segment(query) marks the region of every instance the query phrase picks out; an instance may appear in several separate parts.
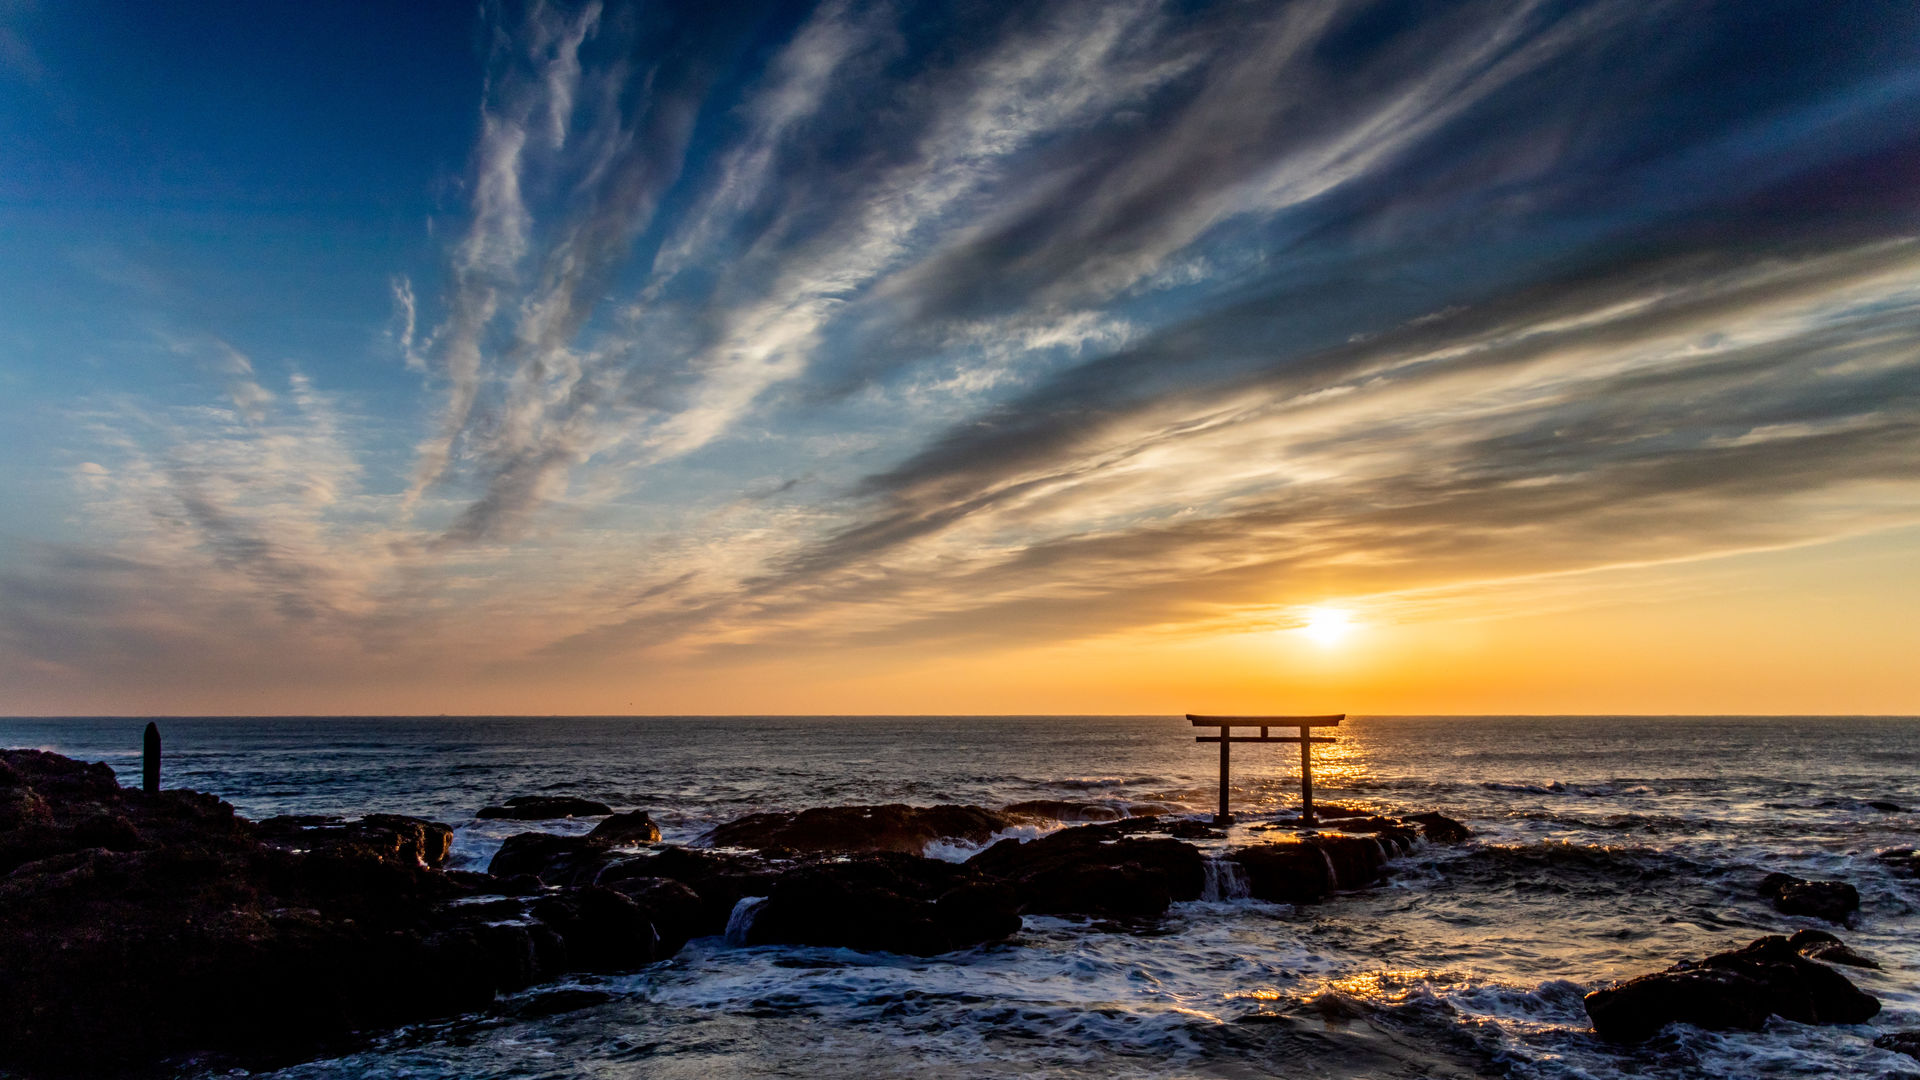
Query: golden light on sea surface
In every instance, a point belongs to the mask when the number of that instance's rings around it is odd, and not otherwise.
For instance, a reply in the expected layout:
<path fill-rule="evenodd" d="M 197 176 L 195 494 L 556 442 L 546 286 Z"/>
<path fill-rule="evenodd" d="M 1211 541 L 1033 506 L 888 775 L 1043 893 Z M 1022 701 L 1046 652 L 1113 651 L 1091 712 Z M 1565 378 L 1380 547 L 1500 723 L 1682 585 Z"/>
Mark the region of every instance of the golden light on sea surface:
<path fill-rule="evenodd" d="M 1333 607 L 1313 607 L 1304 610 L 1304 623 L 1300 630 L 1322 647 L 1332 647 L 1347 638 L 1354 628 L 1351 613 L 1345 609 Z"/>

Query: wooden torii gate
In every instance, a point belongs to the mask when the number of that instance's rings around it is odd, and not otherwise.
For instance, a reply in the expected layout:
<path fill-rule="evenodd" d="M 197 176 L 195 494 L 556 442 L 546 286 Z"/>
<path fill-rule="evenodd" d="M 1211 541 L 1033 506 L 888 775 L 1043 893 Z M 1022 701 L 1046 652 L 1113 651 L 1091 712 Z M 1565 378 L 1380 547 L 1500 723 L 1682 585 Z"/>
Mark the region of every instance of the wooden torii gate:
<path fill-rule="evenodd" d="M 1310 716 L 1204 716 L 1187 714 L 1194 727 L 1217 727 L 1218 735 L 1196 737 L 1196 742 L 1220 742 L 1219 808 L 1215 818 L 1215 824 L 1228 824 L 1233 820 L 1229 811 L 1229 771 L 1230 747 L 1233 743 L 1252 742 L 1300 743 L 1301 760 L 1302 824 L 1314 824 L 1311 771 L 1311 744 L 1336 742 L 1333 737 L 1310 735 L 1312 728 L 1338 726 L 1346 714 Z M 1296 736 L 1273 736 L 1268 733 L 1270 727 L 1291 727 L 1299 729 Z M 1259 736 L 1233 736 L 1233 727 L 1259 727 Z"/>

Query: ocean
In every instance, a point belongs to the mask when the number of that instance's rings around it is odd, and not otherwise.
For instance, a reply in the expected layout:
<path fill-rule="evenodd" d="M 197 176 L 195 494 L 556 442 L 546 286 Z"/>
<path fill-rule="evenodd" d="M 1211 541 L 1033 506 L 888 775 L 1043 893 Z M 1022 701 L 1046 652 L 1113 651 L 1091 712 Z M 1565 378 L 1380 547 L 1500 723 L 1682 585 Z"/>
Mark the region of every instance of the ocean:
<path fill-rule="evenodd" d="M 1032 916 L 1012 942 L 932 959 L 697 939 L 675 958 L 630 975 L 569 979 L 610 998 L 558 1016 L 517 1015 L 512 1007 L 386 1033 L 349 1055 L 258 1074 L 284 1080 L 360 1077 L 464 1078 L 655 1077 L 1446 1076 L 1573 1077 L 1920 1076 L 1920 1061 L 1870 1046 L 1875 1033 L 1920 1026 L 1920 885 L 1873 858 L 1884 849 L 1920 847 L 1920 718 L 1578 717 L 1353 717 L 1315 755 L 1316 798 L 1397 813 L 1440 811 L 1472 827 L 1470 843 L 1422 846 L 1379 885 L 1299 908 L 1234 898 L 1180 904 L 1154 929 Z M 650 812 L 670 843 L 698 843 L 711 826 L 750 812 L 850 803 L 970 803 L 991 807 L 1041 798 L 1132 812 L 1209 813 L 1216 798 L 1217 754 L 1179 717 L 162 718 L 166 785 L 218 793 L 243 814 L 396 812 L 442 820 L 456 827 L 454 865 L 481 869 L 506 834 L 533 828 L 583 832 L 592 822 L 479 822 L 476 810 L 516 794 L 571 793 Z M 1603 983 L 1801 927 L 1829 929 L 1882 966 L 1845 973 L 1884 1005 L 1872 1025 L 1815 1027 L 1776 1020 L 1757 1033 L 1710 1033 L 1677 1026 L 1639 1047 L 1615 1047 L 1592 1036 L 1580 998 Z M 139 784 L 141 719 L 0 719 L 0 743 L 110 763 L 126 785 Z M 1253 827 L 1298 804 L 1297 752 L 1290 746 L 1234 748 L 1235 845 L 1254 841 Z M 1863 901 L 1852 928 L 1777 914 L 1755 887 L 1772 870 L 1854 883 Z M 937 842 L 930 856 L 961 859 L 976 848 Z M 1261 1023 L 1278 1013 L 1306 1023 Z"/>

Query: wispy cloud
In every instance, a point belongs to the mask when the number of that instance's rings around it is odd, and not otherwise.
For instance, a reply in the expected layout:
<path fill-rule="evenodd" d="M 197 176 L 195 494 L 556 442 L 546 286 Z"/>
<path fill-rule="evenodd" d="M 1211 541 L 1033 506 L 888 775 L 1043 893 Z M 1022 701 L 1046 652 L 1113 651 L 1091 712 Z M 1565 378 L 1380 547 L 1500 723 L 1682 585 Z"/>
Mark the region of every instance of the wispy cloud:
<path fill-rule="evenodd" d="M 204 334 L 172 348 L 218 378 L 228 404 L 194 407 L 122 400 L 96 414 L 71 480 L 97 543 L 53 545 L 4 580 L 12 651 L 52 664 L 188 634 L 294 640 L 327 663 L 377 642 L 382 663 L 521 670 L 955 642 L 1058 642 L 1119 633 L 1200 634 L 1276 619 L 1329 588 L 1410 619 L 1478 589 L 1558 603 L 1617 569 L 1819 542 L 1920 521 L 1920 83 L 1919 14 L 1865 3 L 1851 21 L 1812 4 L 1779 9 L 1796 34 L 1764 32 L 1738 10 L 1677 3 L 1469 3 L 1408 8 L 1349 0 L 1273 5 L 1060 2 L 972 7 L 832 0 L 807 10 L 756 2 L 713 11 L 606 3 L 487 9 L 487 73 L 443 287 L 392 277 L 392 352 L 430 373 L 431 402 L 379 403 L 328 395 L 324 362 L 284 376 L 273 347 Z M 398 467 L 382 441 L 398 424 L 417 449 Z"/>

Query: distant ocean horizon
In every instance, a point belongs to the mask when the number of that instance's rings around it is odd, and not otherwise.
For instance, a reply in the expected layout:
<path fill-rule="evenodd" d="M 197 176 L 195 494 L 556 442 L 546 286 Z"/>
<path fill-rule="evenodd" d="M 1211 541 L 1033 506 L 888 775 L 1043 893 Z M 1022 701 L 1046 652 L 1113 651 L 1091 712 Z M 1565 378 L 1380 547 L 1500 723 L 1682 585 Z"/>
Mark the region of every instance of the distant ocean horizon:
<path fill-rule="evenodd" d="M 1032 917 L 1014 942 L 929 960 L 831 949 L 732 946 L 711 938 L 636 974 L 573 980 L 613 996 L 603 1004 L 554 1018 L 477 1017 L 407 1028 L 352 1054 L 273 1072 L 277 1080 L 372 1076 L 526 1078 L 565 1075 L 1165 1076 L 1286 1075 L 1287 1065 L 1244 1043 L 1235 1019 L 1267 1007 L 1349 1017 L 1432 1057 L 1434 1074 L 1470 1059 L 1481 1074 L 1535 1078 L 1877 1075 L 1902 1069 L 1901 1059 L 1870 1045 L 1876 1032 L 1920 1025 L 1920 888 L 1877 854 L 1920 845 L 1920 720 L 1901 716 L 1354 716 L 1315 755 L 1316 797 L 1384 812 L 1451 814 L 1477 833 L 1465 846 L 1421 846 L 1383 884 L 1298 908 L 1241 900 L 1179 904 L 1154 933 L 1121 933 L 1088 921 Z M 652 814 L 668 842 L 700 845 L 714 825 L 754 812 L 869 803 L 1059 804 L 1061 820 L 1008 831 L 1021 840 L 1096 814 L 1207 814 L 1216 796 L 1217 756 L 1180 716 L 100 717 L 0 719 L 0 741 L 109 763 L 126 785 L 139 783 L 141 730 L 156 721 L 165 740 L 165 784 L 216 793 L 244 815 L 407 813 L 454 826 L 453 866 L 481 870 L 507 834 L 530 829 L 578 833 L 593 821 L 481 821 L 477 809 L 520 794 L 573 794 Z M 1612 1047 L 1592 1035 L 1580 998 L 1604 983 L 1800 927 L 1830 929 L 1883 967 L 1847 973 L 1884 1006 L 1870 1026 L 1812 1027 L 1776 1021 L 1756 1034 L 1673 1030 L 1641 1048 Z M 1244 747 L 1234 750 L 1235 845 L 1298 804 L 1297 759 L 1289 748 Z M 1863 904 L 1852 927 L 1777 914 L 1755 889 L 1774 870 L 1856 884 Z M 960 860 L 979 848 L 936 841 L 927 855 Z"/>

